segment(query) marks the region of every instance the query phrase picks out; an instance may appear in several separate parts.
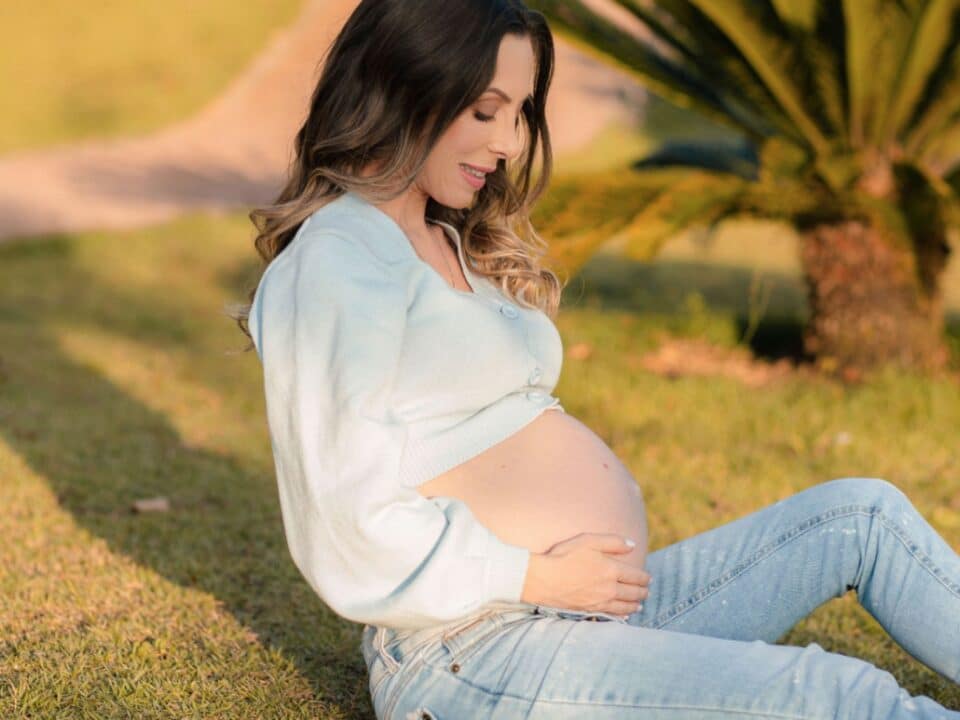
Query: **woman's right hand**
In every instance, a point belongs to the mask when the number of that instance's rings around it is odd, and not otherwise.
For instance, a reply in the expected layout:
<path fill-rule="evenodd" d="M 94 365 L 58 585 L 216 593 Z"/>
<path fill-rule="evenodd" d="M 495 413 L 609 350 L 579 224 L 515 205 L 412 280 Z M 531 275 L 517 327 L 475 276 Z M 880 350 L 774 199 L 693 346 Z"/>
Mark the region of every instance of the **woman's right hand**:
<path fill-rule="evenodd" d="M 521 598 L 523 602 L 573 610 L 600 612 L 624 616 L 637 611 L 648 594 L 647 586 L 651 577 L 647 572 L 617 558 L 634 550 L 621 535 L 608 533 L 582 533 L 556 544 L 544 553 L 532 553 Z"/>

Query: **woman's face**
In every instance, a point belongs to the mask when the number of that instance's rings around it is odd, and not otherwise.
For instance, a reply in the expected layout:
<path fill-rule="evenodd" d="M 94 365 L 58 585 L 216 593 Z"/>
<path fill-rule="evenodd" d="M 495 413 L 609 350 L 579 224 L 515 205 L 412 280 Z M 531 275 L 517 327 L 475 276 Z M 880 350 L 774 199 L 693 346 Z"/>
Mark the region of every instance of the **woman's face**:
<path fill-rule="evenodd" d="M 442 205 L 452 208 L 464 208 L 472 205 L 475 195 L 482 187 L 483 180 L 469 176 L 463 167 L 464 163 L 486 171 L 495 171 L 499 159 L 513 160 L 522 152 L 523 139 L 521 108 L 533 92 L 536 68 L 533 48 L 529 37 L 508 34 L 503 37 L 498 53 L 495 75 L 488 89 L 449 126 L 430 153 L 416 183 L 420 190 Z"/>

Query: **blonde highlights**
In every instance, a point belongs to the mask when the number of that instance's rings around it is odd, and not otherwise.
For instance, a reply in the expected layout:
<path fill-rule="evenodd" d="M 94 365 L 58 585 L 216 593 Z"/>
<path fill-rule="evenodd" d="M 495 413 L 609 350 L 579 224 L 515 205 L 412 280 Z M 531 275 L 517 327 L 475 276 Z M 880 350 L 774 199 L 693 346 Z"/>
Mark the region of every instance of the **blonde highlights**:
<path fill-rule="evenodd" d="M 522 306 L 539 309 L 555 319 L 563 286 L 556 274 L 540 262 L 548 247 L 529 220 L 530 210 L 549 184 L 553 155 L 545 115 L 546 97 L 552 77 L 554 52 L 551 34 L 543 15 L 527 8 L 518 0 L 362 0 L 331 45 L 311 101 L 310 112 L 295 138 L 294 153 L 286 182 L 273 204 L 253 209 L 248 215 L 257 232 L 253 245 L 261 261 L 261 273 L 289 244 L 304 221 L 324 205 L 349 190 L 373 203 L 385 202 L 403 193 L 414 181 L 439 137 L 484 91 L 491 81 L 500 41 L 507 32 L 531 39 L 537 65 L 533 98 L 522 106 L 524 151 L 511 166 L 501 160 L 470 208 L 452 209 L 428 199 L 426 217 L 451 223 L 460 232 L 465 259 L 475 273 L 486 277 Z M 227 311 L 250 340 L 247 320 L 258 282 L 248 290 L 247 302 Z M 532 185 L 533 166 L 539 150 L 541 165 L 536 184 Z M 361 174 L 361 169 L 375 167 L 374 174 Z"/>

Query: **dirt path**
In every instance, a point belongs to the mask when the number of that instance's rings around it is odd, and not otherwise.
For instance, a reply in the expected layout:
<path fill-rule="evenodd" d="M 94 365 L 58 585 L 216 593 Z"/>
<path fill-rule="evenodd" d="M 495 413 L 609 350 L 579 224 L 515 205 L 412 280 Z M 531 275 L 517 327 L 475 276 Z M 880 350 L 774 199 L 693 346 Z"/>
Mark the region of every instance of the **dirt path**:
<path fill-rule="evenodd" d="M 226 90 L 194 116 L 144 137 L 92 141 L 8 154 L 0 158 L 0 239 L 93 229 L 127 228 L 153 224 L 192 210 L 226 211 L 270 201 L 278 191 L 291 153 L 291 141 L 305 114 L 320 58 L 358 0 L 309 0 L 294 25 L 278 33 L 268 46 Z M 583 146 L 605 127 L 616 120 L 640 120 L 646 93 L 626 74 L 608 67 L 556 37 L 556 68 L 547 114 L 557 156 Z M 602 10 L 616 7 L 611 0 L 590 0 Z"/>

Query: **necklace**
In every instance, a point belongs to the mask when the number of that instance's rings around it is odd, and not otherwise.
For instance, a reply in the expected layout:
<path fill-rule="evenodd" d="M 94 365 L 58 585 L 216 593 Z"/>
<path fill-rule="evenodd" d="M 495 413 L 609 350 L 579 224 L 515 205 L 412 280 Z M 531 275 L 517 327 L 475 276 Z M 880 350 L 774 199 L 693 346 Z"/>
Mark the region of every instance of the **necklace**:
<path fill-rule="evenodd" d="M 454 274 L 447 258 L 447 253 L 443 253 L 444 261 L 450 274 L 450 282 L 451 286 L 456 287 L 454 280 Z"/>
<path fill-rule="evenodd" d="M 454 280 L 454 274 L 447 258 L 447 254 L 443 251 L 443 259 L 448 271 L 450 278 L 450 285 L 456 289 L 456 287 Z M 445 231 L 441 228 L 445 241 L 446 239 L 446 235 Z"/>

